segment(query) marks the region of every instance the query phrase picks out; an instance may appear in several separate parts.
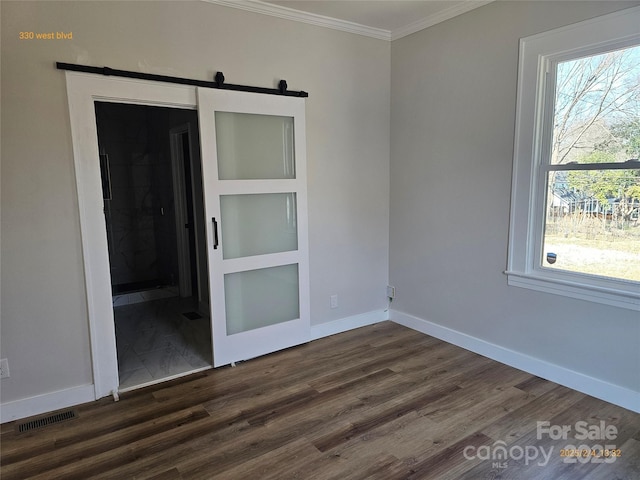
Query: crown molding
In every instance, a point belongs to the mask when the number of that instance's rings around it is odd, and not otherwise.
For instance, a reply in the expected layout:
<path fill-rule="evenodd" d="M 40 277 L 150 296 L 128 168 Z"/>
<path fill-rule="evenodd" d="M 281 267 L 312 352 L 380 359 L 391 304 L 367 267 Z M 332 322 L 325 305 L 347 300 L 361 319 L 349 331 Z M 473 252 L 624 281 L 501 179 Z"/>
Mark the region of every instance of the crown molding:
<path fill-rule="evenodd" d="M 411 23 L 403 27 L 395 29 L 391 32 L 391 41 L 399 39 L 417 32 L 477 8 L 492 2 L 496 0 L 465 0 L 464 3 L 454 5 L 437 13 Z"/>
<path fill-rule="evenodd" d="M 492 2 L 496 0 L 466 0 L 462 3 L 454 5 L 444 10 L 391 31 L 312 13 L 302 11 L 257 0 L 200 0 L 205 2 L 285 19 L 346 32 L 383 40 L 392 41 L 412 34 Z"/>
<path fill-rule="evenodd" d="M 356 23 L 297 10 L 256 0 L 201 0 L 206 2 L 219 5 L 267 15 L 332 29 L 365 36 L 383 40 L 390 41 L 392 36 L 389 30 L 366 26 Z"/>

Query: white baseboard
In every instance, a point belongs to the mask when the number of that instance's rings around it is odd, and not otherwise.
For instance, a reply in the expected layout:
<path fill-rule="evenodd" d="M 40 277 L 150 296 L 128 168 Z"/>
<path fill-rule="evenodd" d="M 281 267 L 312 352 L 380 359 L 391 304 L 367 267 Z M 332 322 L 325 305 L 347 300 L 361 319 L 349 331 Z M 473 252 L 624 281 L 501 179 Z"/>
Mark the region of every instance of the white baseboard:
<path fill-rule="evenodd" d="M 315 340 L 328 336 L 391 319 L 397 323 L 508 365 L 631 410 L 640 413 L 640 393 L 565 368 L 485 341 L 469 335 L 402 312 L 382 310 L 378 310 L 311 326 L 311 339 Z M 56 410 L 70 407 L 96 400 L 94 385 L 86 385 L 0 404 L 0 424 Z"/>
<path fill-rule="evenodd" d="M 0 423 L 4 423 L 32 416 L 78 405 L 84 403 L 95 401 L 95 393 L 94 384 L 80 386 L 36 396 L 8 402 L 0 404 Z"/>
<path fill-rule="evenodd" d="M 316 340 L 328 336 L 340 333 L 357 328 L 381 322 L 389 319 L 389 314 L 388 310 L 376 310 L 370 312 L 343 318 L 336 320 L 311 326 L 311 340 Z"/>
<path fill-rule="evenodd" d="M 640 413 L 640 393 L 566 368 L 477 338 L 469 335 L 408 314 L 392 310 L 389 318 L 396 323 L 429 335 L 518 369 L 628 409 Z"/>
<path fill-rule="evenodd" d="M 95 400 L 95 391 L 93 385 L 87 385 L 4 403 L 0 405 L 0 424 L 36 415 L 74 406 Z M 360 327 L 377 323 L 389 319 L 388 311 L 383 310 L 374 311 L 312 326 L 311 331 L 311 339 L 314 340 Z"/>

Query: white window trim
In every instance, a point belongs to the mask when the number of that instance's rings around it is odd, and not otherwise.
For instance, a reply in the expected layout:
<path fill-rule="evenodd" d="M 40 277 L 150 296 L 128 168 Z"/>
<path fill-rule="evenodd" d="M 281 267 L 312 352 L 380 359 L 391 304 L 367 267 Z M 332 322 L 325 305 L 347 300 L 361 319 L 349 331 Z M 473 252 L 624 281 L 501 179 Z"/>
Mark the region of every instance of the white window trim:
<path fill-rule="evenodd" d="M 544 178 L 540 167 L 542 163 L 541 146 L 548 132 L 543 131 L 543 119 L 550 106 L 549 95 L 545 90 L 545 79 L 551 63 L 577 54 L 586 55 L 640 43 L 640 7 L 634 7 L 551 31 L 521 39 L 520 47 L 511 206 L 508 265 L 506 273 L 509 285 L 521 287 L 640 311 L 640 287 L 634 282 L 545 268 L 540 265 L 544 214 Z"/>

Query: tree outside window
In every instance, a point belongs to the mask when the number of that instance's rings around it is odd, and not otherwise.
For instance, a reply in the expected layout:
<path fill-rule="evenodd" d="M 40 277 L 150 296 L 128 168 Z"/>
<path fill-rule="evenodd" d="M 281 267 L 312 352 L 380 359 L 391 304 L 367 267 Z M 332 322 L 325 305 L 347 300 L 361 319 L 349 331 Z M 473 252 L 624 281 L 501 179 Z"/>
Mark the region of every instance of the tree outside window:
<path fill-rule="evenodd" d="M 541 267 L 640 282 L 640 138 L 640 45 L 554 63 L 551 78 L 556 79 L 553 94 L 553 127 L 549 143 L 547 160 L 543 160 L 542 170 L 546 175 L 546 198 L 545 219 Z"/>

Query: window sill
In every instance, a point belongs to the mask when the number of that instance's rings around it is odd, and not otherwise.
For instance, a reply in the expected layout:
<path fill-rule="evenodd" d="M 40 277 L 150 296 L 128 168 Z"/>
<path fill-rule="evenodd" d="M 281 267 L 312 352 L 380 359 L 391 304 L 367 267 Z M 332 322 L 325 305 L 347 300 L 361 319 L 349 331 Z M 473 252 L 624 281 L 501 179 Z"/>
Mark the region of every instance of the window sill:
<path fill-rule="evenodd" d="M 632 310 L 640 311 L 640 290 L 633 291 L 631 286 L 620 290 L 591 283 L 583 283 L 579 281 L 554 275 L 546 275 L 541 272 L 528 273 L 522 272 L 509 271 L 504 272 L 508 277 L 508 285 L 536 290 L 543 292 L 599 303 Z"/>

